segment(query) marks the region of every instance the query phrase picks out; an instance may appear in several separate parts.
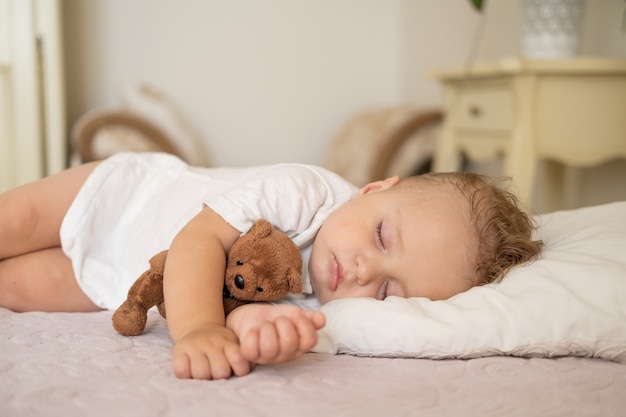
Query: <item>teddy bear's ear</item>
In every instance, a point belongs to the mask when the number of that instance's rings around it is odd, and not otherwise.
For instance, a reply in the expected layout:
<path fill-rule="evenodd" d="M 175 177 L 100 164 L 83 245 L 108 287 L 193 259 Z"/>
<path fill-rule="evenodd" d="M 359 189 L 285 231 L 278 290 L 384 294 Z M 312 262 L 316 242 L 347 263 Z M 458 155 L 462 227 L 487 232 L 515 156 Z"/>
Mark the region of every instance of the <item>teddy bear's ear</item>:
<path fill-rule="evenodd" d="M 262 219 L 258 219 L 251 228 L 248 233 L 250 233 L 260 238 L 269 236 L 272 230 L 272 225 L 269 221 Z"/>
<path fill-rule="evenodd" d="M 167 250 L 163 250 L 157 254 L 152 257 L 149 261 L 150 266 L 154 271 L 154 269 L 163 271 L 168 251 Z"/>
<path fill-rule="evenodd" d="M 302 292 L 302 286 L 301 271 L 291 268 L 290 267 L 287 273 L 287 277 L 289 285 L 289 289 L 290 293 L 295 294 Z"/>

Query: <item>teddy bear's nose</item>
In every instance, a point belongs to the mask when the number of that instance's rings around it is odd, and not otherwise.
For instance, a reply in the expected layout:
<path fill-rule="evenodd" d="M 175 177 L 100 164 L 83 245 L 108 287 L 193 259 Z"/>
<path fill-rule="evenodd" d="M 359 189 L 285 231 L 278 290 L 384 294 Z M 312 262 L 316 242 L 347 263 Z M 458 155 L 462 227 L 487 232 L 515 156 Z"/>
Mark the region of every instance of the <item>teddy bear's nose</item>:
<path fill-rule="evenodd" d="M 242 276 L 238 274 L 239 275 L 236 275 L 234 280 L 235 282 L 236 287 L 242 290 L 245 288 L 245 281 L 243 277 Z"/>

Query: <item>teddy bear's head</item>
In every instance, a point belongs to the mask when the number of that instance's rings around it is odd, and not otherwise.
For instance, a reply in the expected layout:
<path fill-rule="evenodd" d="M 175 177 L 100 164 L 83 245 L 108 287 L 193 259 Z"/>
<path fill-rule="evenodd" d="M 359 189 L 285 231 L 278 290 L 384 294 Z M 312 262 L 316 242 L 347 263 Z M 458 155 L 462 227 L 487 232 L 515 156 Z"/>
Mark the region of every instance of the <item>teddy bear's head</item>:
<path fill-rule="evenodd" d="M 264 301 L 275 300 L 291 293 L 299 293 L 302 288 L 302 257 L 298 248 L 292 240 L 285 234 L 277 230 L 267 221 L 262 219 L 257 221 L 247 233 L 239 238 L 233 245 L 228 255 L 225 278 L 225 295 L 241 300 L 252 301 Z"/>

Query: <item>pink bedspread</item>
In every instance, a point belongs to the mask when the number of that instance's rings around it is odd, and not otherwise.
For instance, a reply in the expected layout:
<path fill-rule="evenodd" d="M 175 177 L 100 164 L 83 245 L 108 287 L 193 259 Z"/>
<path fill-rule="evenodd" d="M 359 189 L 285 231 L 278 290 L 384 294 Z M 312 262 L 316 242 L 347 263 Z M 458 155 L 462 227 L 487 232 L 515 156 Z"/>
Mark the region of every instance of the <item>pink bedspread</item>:
<path fill-rule="evenodd" d="M 146 334 L 132 339 L 117 335 L 111 326 L 111 312 L 87 314 L 51 314 L 39 313 L 17 314 L 0 308 L 0 416 L 144 416 L 148 417 L 169 416 L 418 416 L 620 416 L 626 415 L 626 365 L 599 360 L 575 358 L 547 359 L 524 359 L 508 357 L 496 357 L 468 360 L 434 360 L 366 358 L 339 355 L 309 354 L 294 362 L 277 366 L 259 366 L 250 376 L 222 381 L 177 380 L 170 370 L 171 343 L 163 320 L 155 313 L 151 313 Z"/>

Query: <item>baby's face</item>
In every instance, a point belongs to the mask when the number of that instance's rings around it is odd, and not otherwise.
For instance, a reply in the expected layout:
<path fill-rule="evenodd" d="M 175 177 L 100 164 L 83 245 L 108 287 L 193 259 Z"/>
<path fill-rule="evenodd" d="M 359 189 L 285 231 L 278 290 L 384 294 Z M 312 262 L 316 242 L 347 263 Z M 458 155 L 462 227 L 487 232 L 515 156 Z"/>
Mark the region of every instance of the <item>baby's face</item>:
<path fill-rule="evenodd" d="M 458 193 L 446 186 L 430 186 L 421 191 L 412 190 L 395 186 L 398 181 L 397 177 L 362 188 L 357 197 L 333 213 L 321 228 L 315 240 L 308 268 L 314 290 L 321 303 L 341 298 L 354 297 L 371 297 L 383 299 L 387 296 L 412 297 L 424 297 L 434 300 L 446 299 L 471 287 L 477 244 L 469 223 L 465 204 Z"/>

